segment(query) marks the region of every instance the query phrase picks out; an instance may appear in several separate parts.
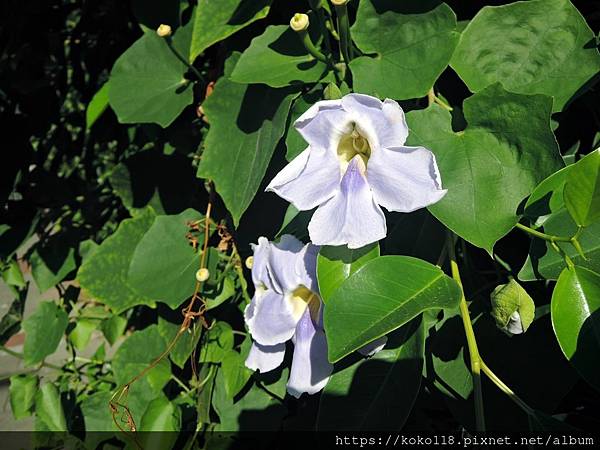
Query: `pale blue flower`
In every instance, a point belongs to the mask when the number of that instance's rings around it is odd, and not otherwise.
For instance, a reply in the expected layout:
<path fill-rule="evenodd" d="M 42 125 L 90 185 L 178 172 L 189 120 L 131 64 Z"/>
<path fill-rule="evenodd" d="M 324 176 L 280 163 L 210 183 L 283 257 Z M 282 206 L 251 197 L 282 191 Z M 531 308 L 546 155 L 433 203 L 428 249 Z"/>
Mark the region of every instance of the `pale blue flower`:
<path fill-rule="evenodd" d="M 271 182 L 267 188 L 290 202 L 299 210 L 310 210 L 317 207 L 308 227 L 311 241 L 316 245 L 346 245 L 350 248 L 358 248 L 384 238 L 387 233 L 385 217 L 380 205 L 389 211 L 410 212 L 438 202 L 445 194 L 434 154 L 424 147 L 409 147 L 404 145 L 409 133 L 403 110 L 395 101 L 388 99 L 384 101 L 363 94 L 349 94 L 339 100 L 321 101 L 312 106 L 293 124 L 309 146 L 285 167 Z"/>
<path fill-rule="evenodd" d="M 316 276 L 316 260 L 318 248 L 311 244 L 305 245 L 294 237 L 285 234 L 278 243 L 271 243 L 264 237 L 259 238 L 258 244 L 254 246 L 254 256 L 252 270 L 252 277 L 255 288 L 255 295 L 245 311 L 245 320 L 254 341 L 246 361 L 246 367 L 265 373 L 276 368 L 283 362 L 287 341 L 292 340 L 294 347 L 290 375 L 287 385 L 287 391 L 297 398 L 303 393 L 313 394 L 320 391 L 327 384 L 333 368 L 327 357 L 327 344 L 322 322 L 322 305 L 318 292 Z"/>

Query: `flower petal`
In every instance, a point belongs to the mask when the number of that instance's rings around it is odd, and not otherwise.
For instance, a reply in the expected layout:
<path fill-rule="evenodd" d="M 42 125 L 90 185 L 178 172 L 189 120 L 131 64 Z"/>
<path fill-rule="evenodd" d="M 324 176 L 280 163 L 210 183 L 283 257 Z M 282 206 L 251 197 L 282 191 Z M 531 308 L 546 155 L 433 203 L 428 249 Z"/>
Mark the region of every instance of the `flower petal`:
<path fill-rule="evenodd" d="M 279 172 L 266 188 L 267 191 L 271 191 L 290 202 L 299 210 L 310 210 L 332 197 L 338 187 L 341 178 L 338 160 L 334 153 L 325 149 L 313 149 L 309 147 L 301 153 Z"/>
<path fill-rule="evenodd" d="M 381 147 L 394 147 L 403 146 L 408 136 L 408 128 L 403 110 L 394 100 L 386 99 L 383 103 L 377 98 L 362 94 L 348 94 L 342 98 L 342 105 L 345 111 L 349 114 L 359 131 L 367 138 L 372 149 L 377 149 Z"/>
<path fill-rule="evenodd" d="M 245 362 L 246 367 L 252 370 L 257 370 L 262 373 L 270 371 L 280 366 L 283 360 L 285 354 L 286 344 L 282 343 L 271 346 L 265 346 L 261 345 L 256 342 L 253 342 L 247 358 Z"/>
<path fill-rule="evenodd" d="M 272 289 L 272 284 L 268 275 L 268 257 L 270 250 L 270 242 L 264 237 L 259 237 L 258 244 L 251 244 L 253 251 L 253 258 L 252 269 L 251 271 L 253 283 L 256 289 L 267 287 Z"/>
<path fill-rule="evenodd" d="M 311 147 L 317 149 L 324 150 L 329 149 L 335 155 L 338 143 L 342 135 L 352 132 L 351 119 L 342 107 L 342 100 L 330 100 L 328 101 L 319 101 L 312 106 L 294 122 L 294 126 L 297 130 Z"/>
<path fill-rule="evenodd" d="M 399 147 L 395 148 L 381 148 L 373 152 L 368 162 L 366 176 L 376 202 L 390 211 L 411 212 L 435 203 L 441 199 L 447 191 L 441 188 L 441 179 L 434 154 L 426 148 L 420 147 Z"/>
<path fill-rule="evenodd" d="M 302 258 L 300 254 L 304 247 L 303 243 L 292 235 L 283 235 L 278 243 L 271 243 L 268 264 L 269 274 L 275 290 L 282 294 L 290 292 L 297 288 L 301 281 L 297 269 L 298 260 Z"/>
<path fill-rule="evenodd" d="M 358 349 L 357 351 L 364 356 L 369 357 L 373 356 L 384 348 L 387 343 L 387 336 L 383 336 L 375 340 Z"/>
<path fill-rule="evenodd" d="M 318 392 L 324 388 L 328 381 L 333 369 L 333 365 L 328 361 L 327 352 L 327 344 L 324 330 L 316 329 L 307 308 L 296 328 L 296 332 L 294 336 L 294 350 L 289 379 L 287 385 L 287 392 L 298 399 L 303 393 L 314 394 Z"/>
<path fill-rule="evenodd" d="M 349 248 L 358 248 L 379 240 L 385 237 L 387 232 L 384 214 L 374 200 L 373 195 L 365 178 L 360 169 L 362 162 L 359 156 L 355 156 L 350 163 L 342 179 L 341 188 L 336 195 L 318 208 L 315 212 L 309 224 L 308 228 L 311 240 L 315 245 L 340 245 L 347 244 Z"/>
<path fill-rule="evenodd" d="M 308 288 L 312 291 L 318 293 L 318 286 L 316 269 L 317 257 L 319 251 L 319 247 L 308 243 L 301 251 L 298 259 L 296 263 L 296 271 L 298 275 L 300 284 L 301 284 Z"/>
<path fill-rule="evenodd" d="M 251 334 L 254 340 L 260 344 L 266 346 L 270 346 L 286 342 L 294 335 L 296 326 L 306 309 L 306 302 L 294 299 L 290 294 L 285 296 L 271 290 L 265 291 L 257 291 L 254 296 L 251 302 L 247 307 L 244 314 L 246 323 Z"/>

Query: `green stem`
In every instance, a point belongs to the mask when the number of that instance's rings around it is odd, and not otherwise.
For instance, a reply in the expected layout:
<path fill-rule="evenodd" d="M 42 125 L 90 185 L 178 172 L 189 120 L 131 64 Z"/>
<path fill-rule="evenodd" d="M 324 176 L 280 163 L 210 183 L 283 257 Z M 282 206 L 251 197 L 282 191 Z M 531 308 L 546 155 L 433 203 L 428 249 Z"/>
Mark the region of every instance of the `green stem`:
<path fill-rule="evenodd" d="M 319 24 L 327 52 L 330 54 L 331 52 L 331 45 L 329 39 L 325 16 L 323 10 L 321 6 L 321 0 L 308 0 L 312 10 L 316 12 Z"/>
<path fill-rule="evenodd" d="M 347 10 L 347 6 L 345 5 L 336 5 L 335 8 L 337 16 L 338 26 L 338 30 L 340 38 L 340 47 L 343 59 L 346 64 L 349 64 L 351 60 L 351 54 L 352 48 L 350 42 L 349 22 Z"/>
<path fill-rule="evenodd" d="M 454 234 L 449 232 L 447 240 L 448 254 L 450 262 L 452 277 L 458 284 L 461 289 L 460 311 L 466 336 L 470 359 L 471 371 L 473 380 L 475 409 L 476 431 L 481 432 L 485 431 L 485 420 L 483 399 L 481 381 L 481 361 L 474 332 L 472 325 L 459 271 L 456 256 L 454 245 Z"/>
<path fill-rule="evenodd" d="M 516 227 L 529 234 L 540 239 L 551 242 L 571 242 L 574 237 L 567 237 L 551 235 L 541 232 L 520 223 L 516 223 Z"/>
<path fill-rule="evenodd" d="M 328 59 L 317 49 L 313 43 L 307 30 L 303 30 L 298 32 L 300 36 L 302 42 L 308 52 L 314 57 L 318 60 L 328 65 Z"/>
<path fill-rule="evenodd" d="M 485 364 L 483 360 L 481 360 L 481 369 L 498 388 L 502 391 L 528 415 L 534 415 L 534 410 L 530 407 L 518 396 Z"/>
<path fill-rule="evenodd" d="M 165 40 L 169 48 L 177 58 L 191 70 L 196 75 L 199 80 L 204 83 L 204 78 L 201 74 L 193 65 L 189 63 L 187 59 L 182 56 L 177 49 L 173 45 L 171 37 L 167 36 Z"/>

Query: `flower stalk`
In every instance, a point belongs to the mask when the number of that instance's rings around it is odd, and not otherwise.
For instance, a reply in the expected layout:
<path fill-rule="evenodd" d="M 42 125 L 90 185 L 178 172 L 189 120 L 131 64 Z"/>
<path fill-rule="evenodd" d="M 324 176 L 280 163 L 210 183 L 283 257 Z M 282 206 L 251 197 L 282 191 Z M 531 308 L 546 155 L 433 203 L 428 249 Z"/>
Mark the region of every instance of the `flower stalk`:
<path fill-rule="evenodd" d="M 338 29 L 340 40 L 340 49 L 345 63 L 349 64 L 352 58 L 352 47 L 350 35 L 348 14 L 347 9 L 347 0 L 331 0 L 336 10 Z"/>
<path fill-rule="evenodd" d="M 461 291 L 461 298 L 459 306 L 467 341 L 470 359 L 471 370 L 473 381 L 475 408 L 476 431 L 480 432 L 484 432 L 486 428 L 485 423 L 484 407 L 481 380 L 481 372 L 482 364 L 467 304 L 458 267 L 454 245 L 454 234 L 449 232 L 447 239 L 447 245 L 452 277 L 460 287 Z"/>

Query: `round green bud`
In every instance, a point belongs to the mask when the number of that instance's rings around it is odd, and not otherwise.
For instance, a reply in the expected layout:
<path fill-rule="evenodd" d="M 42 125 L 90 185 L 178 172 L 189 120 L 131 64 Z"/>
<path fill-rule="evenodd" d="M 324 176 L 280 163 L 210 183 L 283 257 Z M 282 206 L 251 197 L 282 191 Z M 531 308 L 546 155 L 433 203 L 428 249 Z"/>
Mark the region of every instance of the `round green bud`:
<path fill-rule="evenodd" d="M 161 24 L 157 29 L 156 32 L 159 37 L 167 37 L 171 35 L 172 34 L 172 30 L 170 26 L 165 24 Z"/>
<path fill-rule="evenodd" d="M 209 270 L 205 268 L 200 268 L 196 273 L 196 280 L 199 282 L 203 282 L 209 279 L 210 274 Z"/>
<path fill-rule="evenodd" d="M 308 29 L 309 23 L 309 19 L 308 15 L 300 13 L 296 13 L 290 20 L 290 26 L 294 31 L 298 32 L 303 31 Z"/>

